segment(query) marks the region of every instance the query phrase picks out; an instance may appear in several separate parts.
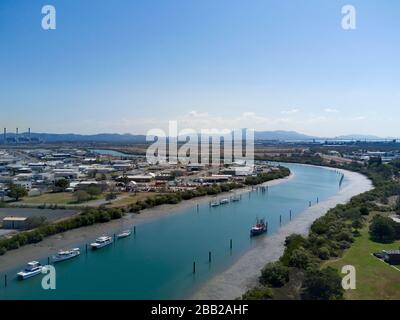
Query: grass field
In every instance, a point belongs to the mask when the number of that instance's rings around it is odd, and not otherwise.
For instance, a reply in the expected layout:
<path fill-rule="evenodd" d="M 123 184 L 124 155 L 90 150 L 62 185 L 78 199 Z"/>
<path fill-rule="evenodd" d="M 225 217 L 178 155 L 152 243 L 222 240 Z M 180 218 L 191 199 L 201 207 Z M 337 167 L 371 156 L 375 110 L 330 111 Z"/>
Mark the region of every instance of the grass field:
<path fill-rule="evenodd" d="M 67 204 L 71 203 L 74 201 L 73 196 L 73 194 L 68 192 L 61 192 L 59 193 L 46 193 L 38 196 L 26 197 L 22 199 L 22 202 L 32 204 Z"/>
<path fill-rule="evenodd" d="M 389 244 L 382 244 L 374 242 L 369 239 L 368 226 L 361 231 L 361 236 L 355 239 L 357 239 L 350 249 L 347 250 L 342 258 L 334 261 L 328 261 L 323 265 L 334 267 L 340 271 L 343 266 L 348 265 L 353 265 L 356 269 L 356 289 L 346 291 L 345 298 L 352 300 L 368 300 L 373 299 L 375 300 L 400 299 L 400 271 L 385 263 L 370 254 L 385 249 L 399 249 L 400 245 L 400 241 Z"/>
<path fill-rule="evenodd" d="M 21 200 L 22 203 L 39 205 L 44 204 L 55 204 L 60 205 L 77 204 L 74 198 L 73 193 L 69 192 L 60 192 L 56 193 L 45 193 L 39 196 L 25 197 Z M 104 195 L 100 195 L 100 196 L 88 201 L 99 200 L 104 199 Z"/>

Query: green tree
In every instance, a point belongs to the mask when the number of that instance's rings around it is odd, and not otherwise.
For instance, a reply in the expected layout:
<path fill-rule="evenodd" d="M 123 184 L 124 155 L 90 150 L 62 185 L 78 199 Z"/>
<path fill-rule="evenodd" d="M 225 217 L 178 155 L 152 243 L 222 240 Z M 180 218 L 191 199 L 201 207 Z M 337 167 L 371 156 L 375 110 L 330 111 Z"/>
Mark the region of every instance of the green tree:
<path fill-rule="evenodd" d="M 57 190 L 64 191 L 70 186 L 70 184 L 68 180 L 66 179 L 60 179 L 55 182 L 55 186 Z"/>
<path fill-rule="evenodd" d="M 19 201 L 19 199 L 28 195 L 28 192 L 25 187 L 19 185 L 13 184 L 11 184 L 9 188 L 9 193 L 8 193 L 10 197 L 16 199 L 14 200 Z"/>
<path fill-rule="evenodd" d="M 257 287 L 247 291 L 242 297 L 243 300 L 269 300 L 273 298 L 273 294 L 271 289 L 267 287 Z M 0 254 L 1 256 L 1 252 Z"/>
<path fill-rule="evenodd" d="M 360 210 L 361 215 L 366 216 L 370 215 L 369 214 L 369 209 L 366 207 L 361 207 Z"/>
<path fill-rule="evenodd" d="M 85 191 L 83 190 L 78 190 L 74 192 L 74 195 L 73 195 L 76 202 L 79 203 L 87 201 L 91 199 L 90 195 Z"/>
<path fill-rule="evenodd" d="M 369 229 L 370 235 L 373 240 L 379 242 L 387 243 L 392 242 L 395 240 L 396 235 L 396 231 L 394 227 L 394 221 L 390 218 L 379 215 L 378 215 L 373 218 L 373 219 Z"/>
<path fill-rule="evenodd" d="M 311 261 L 311 259 L 309 253 L 305 250 L 301 248 L 299 249 L 294 249 L 292 253 L 289 260 L 289 266 L 294 267 L 305 270 L 308 266 Z"/>
<path fill-rule="evenodd" d="M 86 193 L 90 196 L 91 200 L 92 199 L 100 195 L 101 193 L 102 192 L 100 187 L 94 184 L 92 184 L 85 188 Z"/>
<path fill-rule="evenodd" d="M 344 291 L 341 285 L 341 278 L 335 269 L 329 267 L 322 270 L 308 270 L 305 275 L 303 286 L 302 298 L 308 300 L 338 300 L 343 299 L 343 293 Z"/>
<path fill-rule="evenodd" d="M 289 281 L 289 268 L 285 266 L 280 262 L 272 262 L 270 263 L 269 263 L 262 269 L 260 279 L 261 284 L 266 285 L 273 287 L 282 287 L 285 283 Z"/>

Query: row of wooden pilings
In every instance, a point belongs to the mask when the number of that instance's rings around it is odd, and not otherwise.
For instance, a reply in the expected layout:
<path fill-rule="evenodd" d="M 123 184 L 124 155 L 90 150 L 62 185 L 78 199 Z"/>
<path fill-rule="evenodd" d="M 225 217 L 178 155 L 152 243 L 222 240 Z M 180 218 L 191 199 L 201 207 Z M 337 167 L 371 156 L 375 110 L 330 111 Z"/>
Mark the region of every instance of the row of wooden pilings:
<path fill-rule="evenodd" d="M 212 260 L 212 253 L 210 250 L 208 253 L 208 263 L 211 264 Z M 195 274 L 196 272 L 196 261 L 193 261 L 193 266 L 192 273 Z M 233 245 L 233 239 L 230 239 L 230 250 L 232 253 Z"/>

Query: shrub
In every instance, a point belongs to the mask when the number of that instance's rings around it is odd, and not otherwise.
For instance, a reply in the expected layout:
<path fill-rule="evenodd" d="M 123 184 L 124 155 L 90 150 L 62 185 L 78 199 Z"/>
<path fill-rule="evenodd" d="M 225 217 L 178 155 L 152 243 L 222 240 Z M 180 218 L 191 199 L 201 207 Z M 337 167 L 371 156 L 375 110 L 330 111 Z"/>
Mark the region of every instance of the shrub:
<path fill-rule="evenodd" d="M 392 242 L 395 240 L 396 236 L 396 232 L 394 226 L 395 222 L 391 219 L 380 215 L 376 215 L 373 219 L 369 229 L 370 235 L 373 240 L 377 242 L 381 242 L 385 243 Z"/>
<path fill-rule="evenodd" d="M 326 247 L 320 247 L 318 250 L 318 257 L 323 260 L 328 260 L 330 256 L 330 252 L 328 248 Z"/>
<path fill-rule="evenodd" d="M 308 270 L 305 275 L 305 278 L 303 283 L 303 287 L 302 298 L 310 300 L 338 300 L 343 299 L 343 293 L 344 291 L 341 285 L 341 278 L 335 269 L 329 267 L 322 270 Z"/>
<path fill-rule="evenodd" d="M 305 250 L 301 248 L 302 249 L 296 249 L 293 251 L 289 260 L 289 266 L 294 267 L 305 270 L 308 266 L 311 260 L 309 253 Z"/>
<path fill-rule="evenodd" d="M 284 285 L 285 283 L 289 281 L 289 268 L 285 266 L 280 262 L 275 262 L 273 263 L 269 263 L 263 268 L 261 272 L 260 283 L 264 285 L 267 285 L 273 287 L 280 287 Z"/>
<path fill-rule="evenodd" d="M 246 293 L 242 295 L 242 299 L 245 300 L 266 300 L 271 299 L 273 298 L 273 294 L 271 289 L 267 287 L 257 287 L 247 291 Z"/>

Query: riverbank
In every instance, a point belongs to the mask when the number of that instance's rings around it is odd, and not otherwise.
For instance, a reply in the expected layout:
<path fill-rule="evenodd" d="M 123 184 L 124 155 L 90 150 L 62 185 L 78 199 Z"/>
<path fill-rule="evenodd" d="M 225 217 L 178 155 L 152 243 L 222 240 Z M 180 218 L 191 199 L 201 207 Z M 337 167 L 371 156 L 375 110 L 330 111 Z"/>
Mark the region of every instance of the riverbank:
<path fill-rule="evenodd" d="M 79 246 L 83 247 L 88 243 L 92 242 L 95 238 L 103 234 L 113 234 L 125 229 L 136 226 L 173 215 L 178 214 L 189 208 L 194 208 L 198 205 L 203 205 L 215 200 L 215 196 L 206 196 L 182 201 L 180 203 L 172 205 L 161 205 L 148 209 L 142 210 L 140 214 L 129 213 L 121 219 L 112 221 L 102 224 L 97 224 L 72 230 L 46 238 L 37 244 L 27 245 L 18 249 L 7 252 L 4 256 L 0 256 L 0 273 L 4 273 L 24 265 L 28 261 L 40 259 L 45 259 L 59 250 Z M 237 189 L 227 192 L 218 194 L 216 198 L 222 198 L 236 194 L 237 195 L 251 191 L 253 187 L 244 187 L 246 188 Z M 264 186 L 271 186 L 289 181 L 295 176 L 292 172 L 288 177 L 282 179 L 272 180 L 262 184 Z"/>
<path fill-rule="evenodd" d="M 353 196 L 367 191 L 373 188 L 372 183 L 368 178 L 358 173 L 340 169 L 326 168 L 328 170 L 335 170 L 344 174 L 347 179 L 348 183 L 340 189 L 338 193 L 327 200 L 319 203 L 305 210 L 293 220 L 289 223 L 281 227 L 278 232 L 270 236 L 259 239 L 258 245 L 253 249 L 247 252 L 230 267 L 226 270 L 212 278 L 197 290 L 189 299 L 210 299 L 215 300 L 230 299 L 234 299 L 241 296 L 244 292 L 258 284 L 258 279 L 261 269 L 269 262 L 278 260 L 283 253 L 285 237 L 293 233 L 307 235 L 311 224 L 318 218 L 324 215 L 329 209 L 334 207 L 338 204 L 347 203 Z"/>

